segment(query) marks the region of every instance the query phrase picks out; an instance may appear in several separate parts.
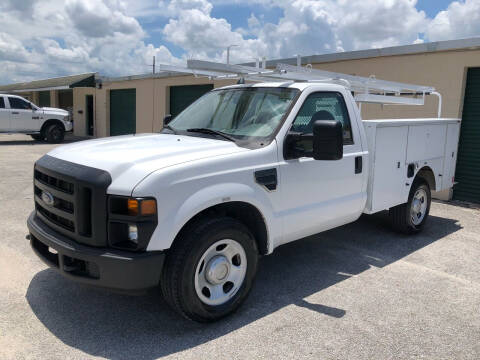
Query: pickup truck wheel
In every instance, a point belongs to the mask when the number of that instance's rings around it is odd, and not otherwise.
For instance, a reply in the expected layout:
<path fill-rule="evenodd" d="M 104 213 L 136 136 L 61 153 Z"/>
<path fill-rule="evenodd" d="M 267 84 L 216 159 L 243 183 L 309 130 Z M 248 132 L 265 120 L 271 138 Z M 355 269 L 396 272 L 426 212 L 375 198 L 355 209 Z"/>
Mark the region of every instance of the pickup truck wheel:
<path fill-rule="evenodd" d="M 62 126 L 58 124 L 51 124 L 46 130 L 46 138 L 48 143 L 60 143 L 63 141 L 65 132 Z"/>
<path fill-rule="evenodd" d="M 423 179 L 416 179 L 411 188 L 408 202 L 397 206 L 390 209 L 389 214 L 394 228 L 398 231 L 408 234 L 416 233 L 421 231 L 428 217 L 431 203 L 431 193 L 428 185 Z"/>
<path fill-rule="evenodd" d="M 203 220 L 190 227 L 176 242 L 168 254 L 162 274 L 161 286 L 163 295 L 168 304 L 184 316 L 189 319 L 201 322 L 211 322 L 219 319 L 235 311 L 247 297 L 252 285 L 256 273 L 258 258 L 258 251 L 254 238 L 248 229 L 235 219 L 225 217 Z"/>

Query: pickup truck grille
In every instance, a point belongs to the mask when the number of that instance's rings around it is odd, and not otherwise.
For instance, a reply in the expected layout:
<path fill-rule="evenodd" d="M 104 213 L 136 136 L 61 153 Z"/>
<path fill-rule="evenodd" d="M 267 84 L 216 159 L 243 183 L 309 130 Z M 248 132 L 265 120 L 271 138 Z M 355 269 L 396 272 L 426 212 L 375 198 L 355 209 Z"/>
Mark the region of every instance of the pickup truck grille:
<path fill-rule="evenodd" d="M 72 163 L 45 155 L 35 163 L 34 174 L 34 191 L 35 207 L 37 215 L 43 222 L 56 231 L 80 243 L 95 246 L 106 246 L 107 240 L 107 199 L 106 190 L 111 181 L 110 175 L 105 171 Z"/>
<path fill-rule="evenodd" d="M 75 233 L 74 184 L 48 175 L 38 170 L 35 170 L 34 175 L 34 190 L 36 210 L 47 219 L 53 223 L 66 229 Z M 51 198 L 53 199 L 53 204 L 47 204 L 42 196 L 45 193 L 51 194 Z"/>

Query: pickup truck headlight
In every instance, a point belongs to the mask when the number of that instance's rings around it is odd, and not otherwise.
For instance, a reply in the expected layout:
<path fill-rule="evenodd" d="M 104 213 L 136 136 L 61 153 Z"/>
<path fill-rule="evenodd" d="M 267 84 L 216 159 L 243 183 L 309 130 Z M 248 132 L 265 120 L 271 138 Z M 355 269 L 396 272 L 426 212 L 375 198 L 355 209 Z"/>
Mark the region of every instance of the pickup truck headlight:
<path fill-rule="evenodd" d="M 156 200 L 152 198 L 137 198 L 109 195 L 108 234 L 109 243 L 111 247 L 127 250 L 136 251 L 141 251 L 145 250 L 154 231 L 157 225 L 157 211 Z"/>
<path fill-rule="evenodd" d="M 70 113 L 69 115 L 65 115 L 63 118 L 63 121 L 67 122 L 71 122 L 71 118 Z"/>

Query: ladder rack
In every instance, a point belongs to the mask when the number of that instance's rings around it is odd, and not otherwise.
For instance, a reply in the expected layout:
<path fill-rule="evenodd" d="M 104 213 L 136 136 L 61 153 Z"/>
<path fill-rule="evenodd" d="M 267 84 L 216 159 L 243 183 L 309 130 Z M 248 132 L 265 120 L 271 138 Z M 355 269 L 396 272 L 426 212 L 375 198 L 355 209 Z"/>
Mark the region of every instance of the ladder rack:
<path fill-rule="evenodd" d="M 431 87 L 376 79 L 374 76 L 365 77 L 314 69 L 311 65 L 301 66 L 301 59 L 297 57 L 297 66 L 279 63 L 275 69 L 267 69 L 264 62 L 262 68 L 257 60 L 256 66 L 234 65 L 198 60 L 187 60 L 187 67 L 164 65 L 159 66 L 160 71 L 170 72 L 182 74 L 191 74 L 197 77 L 207 77 L 213 80 L 239 79 L 240 84 L 245 81 L 258 82 L 315 82 L 334 83 L 342 85 L 354 93 L 354 97 L 359 106 L 363 103 L 374 103 L 388 105 L 425 105 L 425 95 L 434 95 L 438 97 L 438 117 L 441 116 L 442 96 Z"/>

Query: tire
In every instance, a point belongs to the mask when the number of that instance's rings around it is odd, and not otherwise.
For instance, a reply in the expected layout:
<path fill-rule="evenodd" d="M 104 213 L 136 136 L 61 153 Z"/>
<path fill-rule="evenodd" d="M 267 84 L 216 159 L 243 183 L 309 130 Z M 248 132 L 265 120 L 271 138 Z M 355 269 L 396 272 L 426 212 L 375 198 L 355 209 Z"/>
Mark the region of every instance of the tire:
<path fill-rule="evenodd" d="M 199 221 L 188 227 L 180 236 L 169 251 L 162 273 L 161 288 L 164 299 L 175 310 L 188 319 L 200 322 L 212 322 L 232 313 L 243 303 L 251 289 L 256 274 L 258 259 L 258 251 L 254 237 L 246 227 L 235 219 L 227 217 L 207 218 Z"/>
<path fill-rule="evenodd" d="M 48 126 L 45 132 L 46 139 L 48 143 L 53 143 L 55 144 L 60 143 L 64 140 L 65 131 L 62 125 L 58 124 L 53 124 Z"/>
<path fill-rule="evenodd" d="M 31 136 L 33 140 L 38 141 L 43 141 L 44 139 L 44 137 L 40 134 L 31 134 L 33 135 L 29 135 Z"/>
<path fill-rule="evenodd" d="M 405 234 L 411 234 L 420 232 L 423 228 L 427 220 L 429 213 L 431 202 L 431 192 L 428 183 L 424 180 L 418 177 L 413 183 L 409 195 L 408 202 L 394 207 L 389 210 L 389 215 L 394 229 Z M 411 213 L 415 211 L 416 213 L 416 219 Z"/>

